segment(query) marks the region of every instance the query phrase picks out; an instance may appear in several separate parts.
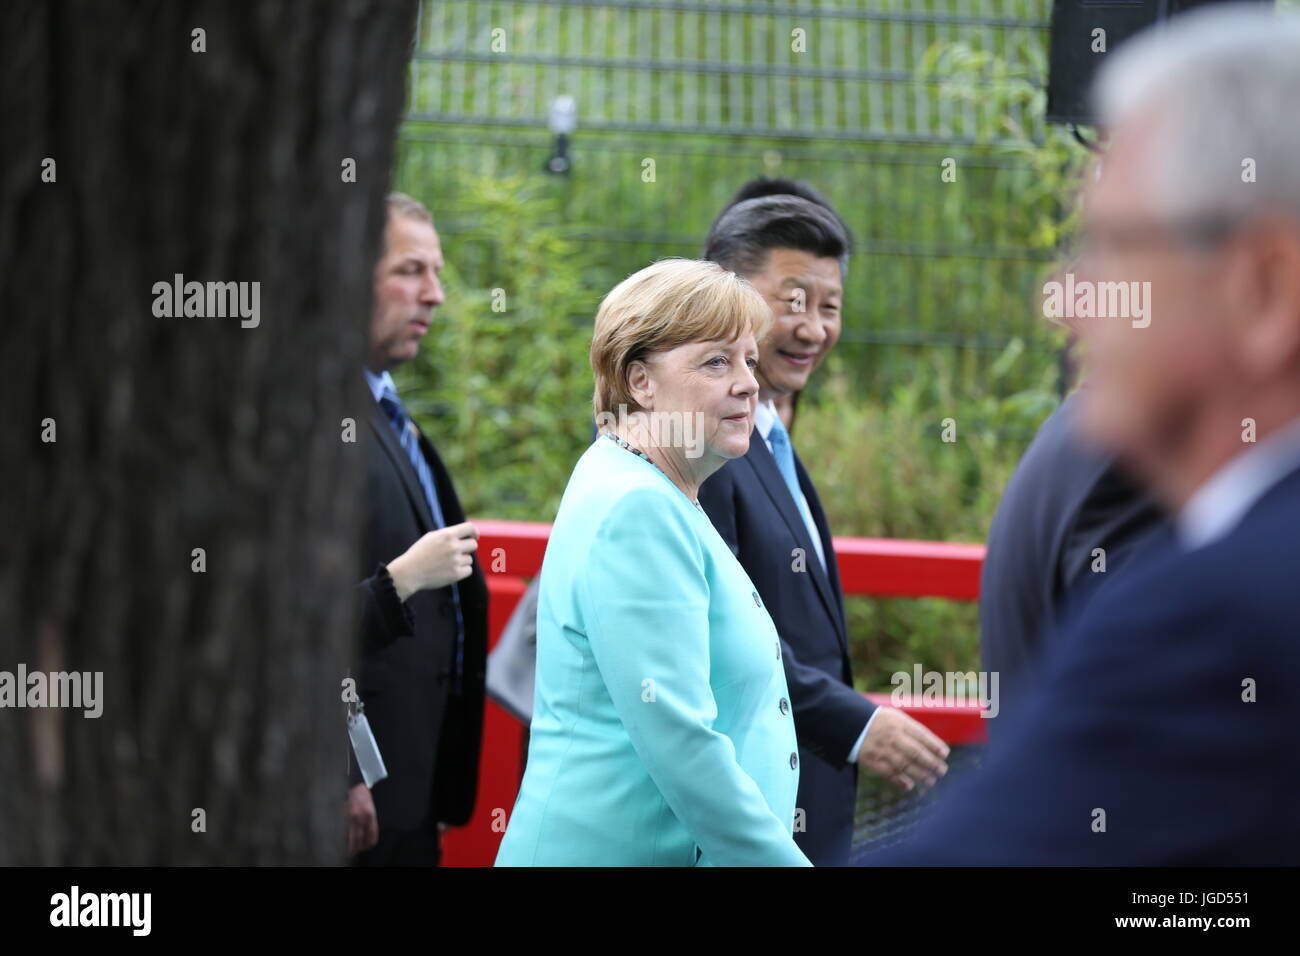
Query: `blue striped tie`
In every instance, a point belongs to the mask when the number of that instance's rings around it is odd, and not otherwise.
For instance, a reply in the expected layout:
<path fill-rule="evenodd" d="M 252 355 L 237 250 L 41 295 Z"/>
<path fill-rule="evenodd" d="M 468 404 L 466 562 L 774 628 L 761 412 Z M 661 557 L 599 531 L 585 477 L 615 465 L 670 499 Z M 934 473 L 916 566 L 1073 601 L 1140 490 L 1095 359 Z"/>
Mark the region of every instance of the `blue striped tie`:
<path fill-rule="evenodd" d="M 437 528 L 445 527 L 446 523 L 437 496 L 432 472 L 420 446 L 418 430 L 394 390 L 386 384 L 378 401 L 397 433 L 400 443 L 417 475 Z M 462 688 L 463 672 L 464 630 L 458 587 L 454 582 L 451 586 L 457 622 L 456 672 L 455 688 L 458 694 Z"/>

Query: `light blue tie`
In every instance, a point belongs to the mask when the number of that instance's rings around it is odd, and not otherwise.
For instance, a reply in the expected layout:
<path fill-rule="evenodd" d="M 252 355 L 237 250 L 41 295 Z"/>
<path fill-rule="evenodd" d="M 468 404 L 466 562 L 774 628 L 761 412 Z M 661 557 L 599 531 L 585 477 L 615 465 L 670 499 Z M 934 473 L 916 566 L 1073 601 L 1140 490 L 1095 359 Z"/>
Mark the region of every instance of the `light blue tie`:
<path fill-rule="evenodd" d="M 799 485 L 795 467 L 793 450 L 788 433 L 777 415 L 767 437 L 778 468 L 802 517 L 822 566 L 825 571 L 825 561 L 820 536 Z"/>
<path fill-rule="evenodd" d="M 418 432 L 395 391 L 390 386 L 385 385 L 379 398 L 379 403 L 397 432 L 400 443 L 418 477 L 437 529 L 445 526 L 445 519 L 438 500 L 432 472 L 420 446 Z M 462 690 L 463 682 L 464 627 L 457 583 L 451 585 L 457 624 L 457 633 L 455 689 L 458 693 Z"/>

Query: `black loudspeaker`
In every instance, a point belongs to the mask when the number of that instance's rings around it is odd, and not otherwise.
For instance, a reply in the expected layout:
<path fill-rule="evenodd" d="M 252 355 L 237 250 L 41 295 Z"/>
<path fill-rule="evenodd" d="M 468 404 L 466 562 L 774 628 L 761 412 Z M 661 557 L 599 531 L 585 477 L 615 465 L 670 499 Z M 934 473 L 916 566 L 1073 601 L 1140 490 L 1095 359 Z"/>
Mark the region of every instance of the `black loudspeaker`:
<path fill-rule="evenodd" d="M 1261 0 L 1055 0 L 1051 17 L 1048 92 L 1046 116 L 1048 123 L 1093 124 L 1089 94 L 1094 75 L 1106 55 L 1111 53 L 1130 37 L 1152 24 L 1191 9 L 1216 3 L 1259 3 Z M 1104 39 L 1104 52 L 1098 48 Z"/>

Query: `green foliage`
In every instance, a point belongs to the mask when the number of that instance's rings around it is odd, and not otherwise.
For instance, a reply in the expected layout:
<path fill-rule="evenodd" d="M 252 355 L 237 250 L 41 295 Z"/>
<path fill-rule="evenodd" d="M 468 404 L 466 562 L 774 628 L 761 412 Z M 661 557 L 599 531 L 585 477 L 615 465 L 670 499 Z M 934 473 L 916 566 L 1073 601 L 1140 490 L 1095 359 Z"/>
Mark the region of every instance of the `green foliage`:
<path fill-rule="evenodd" d="M 815 395 L 801 400 L 793 438 L 816 483 L 835 535 L 981 542 L 1012 469 L 1041 421 L 1057 406 L 1054 369 L 1035 366 L 1035 358 L 1015 339 L 996 360 L 986 390 L 977 395 L 953 393 L 954 370 L 940 358 L 905 385 L 896 386 L 881 402 L 854 401 L 845 370 L 832 363 Z M 978 623 L 976 605 L 939 600 L 846 598 L 854 673 L 860 690 L 888 689 L 890 675 L 919 661 L 928 669 L 965 671 L 978 667 Z M 1032 387 L 1003 395 L 1002 383 L 1027 373 L 1038 376 Z M 944 442 L 944 419 L 953 419 L 956 441 Z"/>
<path fill-rule="evenodd" d="M 1029 218 L 1023 239 L 1028 246 L 1053 252 L 1077 229 L 1079 204 L 1076 200 L 1079 174 L 1087 154 L 1062 126 L 1047 126 L 1044 133 L 1027 128 L 1019 118 L 1026 115 L 1041 119 L 1046 109 L 1046 91 L 1043 85 L 1047 72 L 1046 49 L 1040 38 L 1020 38 L 1013 59 L 1004 58 L 965 41 L 933 44 L 918 65 L 918 75 L 939 78 L 940 96 L 957 103 L 978 102 L 990 108 L 984 115 L 996 116 L 994 124 L 968 131 L 999 153 L 1019 159 L 1022 167 L 1014 179 L 1014 194 Z"/>
<path fill-rule="evenodd" d="M 481 146 L 456 128 L 408 130 L 398 168 L 398 187 L 430 202 L 444 239 L 448 301 L 438 311 L 419 358 L 399 372 L 399 386 L 420 423 L 438 443 L 472 517 L 549 521 L 591 430 L 590 328 L 601 296 L 629 273 L 665 255 L 696 255 L 708 224 L 738 183 L 760 171 L 807 178 L 836 199 L 862 242 L 847 279 L 845 338 L 801 399 L 794 435 L 838 534 L 981 542 L 1007 480 L 1040 422 L 1057 405 L 1056 349 L 1062 336 L 1039 315 L 1041 275 L 1073 223 L 1074 194 L 1085 153 L 1064 131 L 1026 129 L 1013 117 L 1042 112 L 1043 51 L 1040 37 L 1016 50 L 1009 64 L 965 41 L 934 46 L 920 69 L 942 79 L 936 95 L 958 102 L 974 95 L 999 107 L 972 112 L 990 125 L 964 131 L 980 143 L 955 184 L 939 182 L 941 151 L 928 147 L 905 156 L 889 145 L 865 144 L 854 154 L 775 143 L 756 169 L 730 138 L 679 138 L 672 149 L 649 143 L 582 140 L 568 179 L 540 173 L 547 145 L 526 139 Z M 952 601 L 848 599 L 854 673 L 862 689 L 887 689 L 891 673 L 919 662 L 927 669 L 970 671 L 978 666 L 977 607 Z M 951 332 L 994 338 L 997 352 L 965 347 L 884 344 L 872 335 L 909 330 L 927 334 L 946 319 Z M 658 157 L 658 182 L 641 181 L 641 157 Z M 957 441 L 942 441 L 942 421 L 955 420 Z M 495 289 L 505 293 L 505 311 L 493 311 Z M 956 252 L 929 256 L 926 243 Z"/>

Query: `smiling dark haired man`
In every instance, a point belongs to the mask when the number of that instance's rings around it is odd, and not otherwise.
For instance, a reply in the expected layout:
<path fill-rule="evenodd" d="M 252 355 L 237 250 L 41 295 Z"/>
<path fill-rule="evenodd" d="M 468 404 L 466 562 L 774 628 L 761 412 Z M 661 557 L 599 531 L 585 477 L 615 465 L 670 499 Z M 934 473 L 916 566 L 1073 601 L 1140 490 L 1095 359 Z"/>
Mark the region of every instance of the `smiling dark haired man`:
<path fill-rule="evenodd" d="M 745 455 L 726 464 L 703 484 L 698 500 L 745 569 L 777 626 L 791 699 L 780 704 L 793 709 L 800 748 L 800 774 L 795 842 L 815 865 L 844 865 L 849 859 L 859 765 L 906 789 L 927 785 L 946 772 L 947 745 L 898 709 L 877 708 L 853 687 L 842 593 L 829 526 L 813 484 L 794 451 L 774 404 L 776 398 L 799 393 L 840 337 L 843 280 L 853 242 L 846 224 L 820 194 L 804 183 L 760 178 L 745 184 L 713 223 L 704 256 L 747 278 L 764 297 L 774 317 L 771 331 L 760 344 L 755 432 Z"/>

